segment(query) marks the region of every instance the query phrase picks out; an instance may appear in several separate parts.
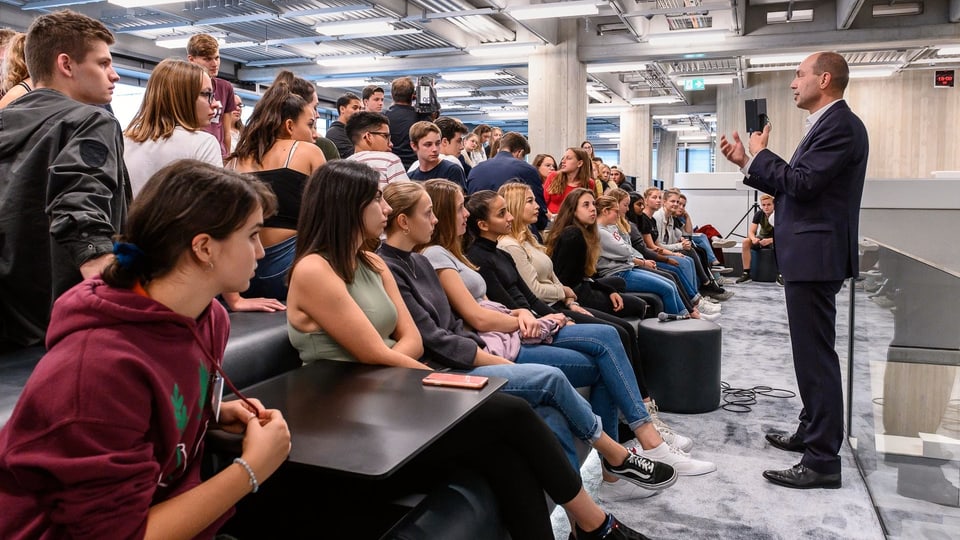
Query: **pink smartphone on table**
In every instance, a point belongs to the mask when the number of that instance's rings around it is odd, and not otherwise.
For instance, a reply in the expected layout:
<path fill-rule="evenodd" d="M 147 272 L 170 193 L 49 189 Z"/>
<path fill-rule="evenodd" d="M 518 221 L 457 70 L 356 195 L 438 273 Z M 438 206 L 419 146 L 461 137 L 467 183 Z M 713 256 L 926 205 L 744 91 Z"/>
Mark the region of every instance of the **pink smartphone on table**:
<path fill-rule="evenodd" d="M 442 372 L 433 372 L 425 377 L 423 380 L 424 385 L 474 389 L 482 389 L 488 382 L 488 377 Z"/>

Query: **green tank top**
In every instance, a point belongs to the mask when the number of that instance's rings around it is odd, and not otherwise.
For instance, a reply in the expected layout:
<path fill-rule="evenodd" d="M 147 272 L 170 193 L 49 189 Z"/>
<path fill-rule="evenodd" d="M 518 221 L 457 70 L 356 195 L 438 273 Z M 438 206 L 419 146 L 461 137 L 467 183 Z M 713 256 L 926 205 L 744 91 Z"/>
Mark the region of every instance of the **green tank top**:
<path fill-rule="evenodd" d="M 347 285 L 348 293 L 361 308 L 387 346 L 392 348 L 396 341 L 389 336 L 395 331 L 397 323 L 397 313 L 396 308 L 384 289 L 381 276 L 375 271 L 362 264 L 358 264 L 353 283 Z M 356 358 L 352 355 L 323 330 L 308 333 L 300 332 L 288 323 L 288 334 L 291 344 L 299 351 L 301 360 L 306 364 L 320 359 L 355 362 Z M 328 309 L 337 309 L 333 305 Z"/>

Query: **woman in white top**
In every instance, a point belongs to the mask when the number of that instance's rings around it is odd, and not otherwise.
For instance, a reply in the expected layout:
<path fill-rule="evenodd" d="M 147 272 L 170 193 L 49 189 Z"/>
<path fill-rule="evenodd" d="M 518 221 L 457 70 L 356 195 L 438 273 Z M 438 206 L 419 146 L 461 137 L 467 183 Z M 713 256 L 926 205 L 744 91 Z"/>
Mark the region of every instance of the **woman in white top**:
<path fill-rule="evenodd" d="M 186 158 L 195 159 L 217 166 L 223 165 L 218 142 L 213 136 L 203 130 L 210 122 L 220 104 L 214 97 L 210 76 L 200 66 L 178 59 L 165 59 L 153 70 L 147 84 L 143 102 L 124 133 L 124 159 L 135 196 L 154 173 L 173 161 Z"/>

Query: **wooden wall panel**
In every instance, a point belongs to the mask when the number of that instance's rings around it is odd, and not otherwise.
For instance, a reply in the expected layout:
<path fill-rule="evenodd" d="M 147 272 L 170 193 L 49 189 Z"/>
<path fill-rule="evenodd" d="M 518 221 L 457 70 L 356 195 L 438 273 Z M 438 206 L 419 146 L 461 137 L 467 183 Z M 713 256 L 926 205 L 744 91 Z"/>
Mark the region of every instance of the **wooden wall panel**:
<path fill-rule="evenodd" d="M 853 79 L 848 87 L 845 98 L 867 127 L 870 140 L 870 158 L 868 163 L 867 178 L 930 178 L 933 170 L 960 170 L 960 139 L 957 123 L 960 118 L 960 88 L 938 89 L 933 88 L 934 69 L 903 72 L 892 77 L 872 79 Z M 803 121 L 808 113 L 796 108 L 789 86 L 793 78 L 793 72 L 750 73 L 749 88 L 741 91 L 736 85 L 720 87 L 718 93 L 718 134 L 729 134 L 736 129 L 742 133 L 744 129 L 743 100 L 765 98 L 773 127 L 769 148 L 788 160 L 802 137 Z M 733 171 L 737 169 L 720 156 L 718 140 L 717 172 Z"/>

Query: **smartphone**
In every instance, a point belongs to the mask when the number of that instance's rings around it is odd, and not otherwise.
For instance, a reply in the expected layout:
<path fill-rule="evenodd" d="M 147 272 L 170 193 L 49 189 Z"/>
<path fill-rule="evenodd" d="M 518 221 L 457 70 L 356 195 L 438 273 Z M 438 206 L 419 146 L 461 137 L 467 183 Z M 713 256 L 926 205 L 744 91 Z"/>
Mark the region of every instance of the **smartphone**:
<path fill-rule="evenodd" d="M 434 372 L 425 377 L 423 380 L 424 385 L 474 389 L 482 389 L 487 383 L 489 378 L 482 376 L 477 376 L 443 372 Z"/>

